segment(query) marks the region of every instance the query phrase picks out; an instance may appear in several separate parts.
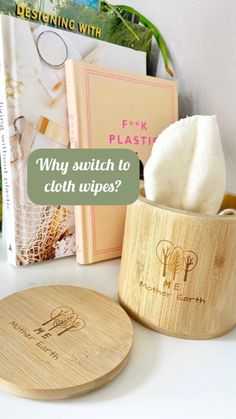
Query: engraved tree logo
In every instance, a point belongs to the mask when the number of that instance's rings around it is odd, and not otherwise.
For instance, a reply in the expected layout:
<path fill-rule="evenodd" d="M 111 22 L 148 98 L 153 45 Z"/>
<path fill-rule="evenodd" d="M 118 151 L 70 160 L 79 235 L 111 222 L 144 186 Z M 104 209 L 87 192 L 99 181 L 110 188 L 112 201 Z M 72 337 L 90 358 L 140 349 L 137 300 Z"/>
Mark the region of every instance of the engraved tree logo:
<path fill-rule="evenodd" d="M 192 251 L 185 251 L 184 254 L 184 267 L 183 269 L 185 273 L 184 276 L 184 281 L 187 282 L 188 277 L 188 273 L 194 270 L 197 265 L 198 261 L 198 257 L 196 253 Z"/>
<path fill-rule="evenodd" d="M 174 249 L 174 247 L 173 243 L 167 240 L 161 240 L 158 244 L 156 250 L 157 257 L 160 262 L 164 265 L 163 270 L 162 276 L 165 277 L 166 277 L 167 267 L 168 266 L 170 257 Z"/>
<path fill-rule="evenodd" d="M 193 271 L 197 265 L 198 261 L 198 256 L 195 252 L 188 250 L 184 250 L 179 246 L 175 246 L 171 241 L 167 240 L 162 240 L 157 244 L 156 251 L 156 256 L 163 266 L 164 264 L 162 276 L 166 277 L 167 273 L 167 269 L 173 274 L 172 277 L 173 282 L 176 278 L 176 275 L 184 270 L 184 282 L 187 282 L 189 272 Z"/>
<path fill-rule="evenodd" d="M 172 276 L 173 282 L 177 276 L 175 275 L 183 270 L 183 260 L 184 260 L 183 256 L 183 252 L 181 248 L 179 247 L 175 247 L 174 251 L 172 252 L 170 261 L 169 266 L 170 271 L 173 273 L 173 278 Z"/>
<path fill-rule="evenodd" d="M 85 321 L 84 320 L 79 318 L 72 308 L 64 306 L 54 309 L 51 313 L 51 317 L 47 322 L 43 323 L 43 327 L 51 323 L 52 327 L 48 330 L 51 331 L 57 328 L 63 328 L 63 329 L 59 334 L 58 332 L 58 336 L 62 336 L 65 333 L 69 331 L 76 331 L 81 329 L 86 326 L 85 325 Z"/>
<path fill-rule="evenodd" d="M 51 318 L 41 325 L 45 326 L 49 324 L 57 319 L 62 316 L 65 316 L 70 315 L 74 313 L 74 310 L 71 308 L 66 306 L 62 306 L 55 309 L 51 312 Z"/>

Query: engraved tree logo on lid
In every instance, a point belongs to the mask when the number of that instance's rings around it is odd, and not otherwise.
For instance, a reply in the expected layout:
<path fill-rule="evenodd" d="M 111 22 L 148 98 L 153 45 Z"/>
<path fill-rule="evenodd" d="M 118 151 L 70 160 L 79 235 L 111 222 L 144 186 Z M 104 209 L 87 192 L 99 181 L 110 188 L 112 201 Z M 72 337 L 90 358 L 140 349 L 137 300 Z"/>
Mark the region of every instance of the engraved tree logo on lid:
<path fill-rule="evenodd" d="M 51 331 L 55 329 L 62 329 L 58 334 L 58 336 L 62 336 L 64 333 L 73 331 L 77 331 L 85 327 L 85 321 L 78 316 L 74 311 L 72 308 L 66 306 L 62 306 L 55 309 L 51 312 L 51 317 L 49 320 L 42 324 L 42 326 L 51 325 L 53 326 L 47 330 Z"/>

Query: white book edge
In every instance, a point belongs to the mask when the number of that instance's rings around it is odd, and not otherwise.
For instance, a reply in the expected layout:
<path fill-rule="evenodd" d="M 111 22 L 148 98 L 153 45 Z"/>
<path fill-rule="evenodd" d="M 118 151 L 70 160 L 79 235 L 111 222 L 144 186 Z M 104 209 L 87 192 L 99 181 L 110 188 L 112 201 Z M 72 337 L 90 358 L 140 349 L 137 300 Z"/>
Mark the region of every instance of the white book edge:
<path fill-rule="evenodd" d="M 10 157 L 10 145 L 8 121 L 8 115 L 6 97 L 5 80 L 4 54 L 2 21 L 4 17 L 1 14 L 0 19 L 0 119 L 2 119 L 0 126 L 0 137 L 1 157 L 3 192 L 4 232 L 5 230 L 4 238 L 7 244 L 7 258 L 9 263 L 16 266 L 16 257 L 15 234 L 15 216 L 14 209 L 13 186 Z"/>

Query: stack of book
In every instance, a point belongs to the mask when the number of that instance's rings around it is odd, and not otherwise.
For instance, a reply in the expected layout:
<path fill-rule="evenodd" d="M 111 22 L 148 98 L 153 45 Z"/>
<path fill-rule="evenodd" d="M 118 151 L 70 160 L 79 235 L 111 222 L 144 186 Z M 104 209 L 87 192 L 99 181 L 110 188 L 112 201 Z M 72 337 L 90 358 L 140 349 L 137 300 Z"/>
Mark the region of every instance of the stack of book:
<path fill-rule="evenodd" d="M 161 131 L 177 119 L 177 91 L 175 82 L 163 80 L 146 76 L 146 55 L 151 45 L 151 31 L 134 23 L 128 23 L 139 35 L 135 41 L 126 27 L 114 41 L 114 21 L 117 26 L 117 18 L 74 4 L 41 13 L 35 9 L 15 3 L 15 7 L 9 2 L 9 8 L 0 17 L 0 129 L 6 235 L 9 262 L 15 265 L 25 265 L 76 254 L 79 263 L 85 264 L 121 256 L 125 212 L 125 207 L 79 207 L 75 208 L 64 206 L 38 206 L 29 201 L 27 190 L 27 163 L 30 152 L 42 148 L 69 148 L 71 138 L 71 147 L 130 148 L 139 154 L 141 166 L 145 164 L 150 154 L 152 145 Z M 96 26 L 96 22 L 101 22 L 101 26 Z"/>

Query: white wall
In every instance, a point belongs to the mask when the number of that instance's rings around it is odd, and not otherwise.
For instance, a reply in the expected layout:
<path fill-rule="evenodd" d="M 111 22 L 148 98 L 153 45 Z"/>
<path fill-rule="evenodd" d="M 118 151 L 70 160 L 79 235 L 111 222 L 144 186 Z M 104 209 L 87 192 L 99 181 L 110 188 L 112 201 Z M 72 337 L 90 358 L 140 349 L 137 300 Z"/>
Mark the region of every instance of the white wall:
<path fill-rule="evenodd" d="M 110 2 L 128 4 L 142 12 L 157 25 L 167 42 L 173 59 L 176 77 L 179 83 L 180 107 L 180 116 L 196 114 L 216 114 L 219 121 L 226 160 L 227 170 L 227 190 L 236 193 L 236 178 L 235 174 L 236 168 L 236 0 L 129 0 L 119 1 L 114 0 Z M 158 75 L 167 76 L 159 69 Z"/>

